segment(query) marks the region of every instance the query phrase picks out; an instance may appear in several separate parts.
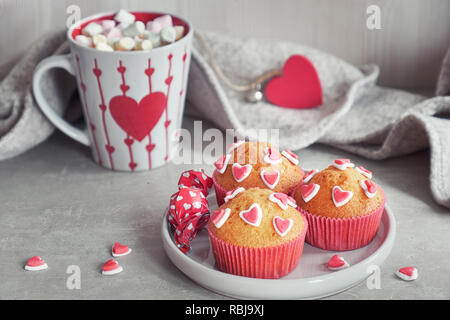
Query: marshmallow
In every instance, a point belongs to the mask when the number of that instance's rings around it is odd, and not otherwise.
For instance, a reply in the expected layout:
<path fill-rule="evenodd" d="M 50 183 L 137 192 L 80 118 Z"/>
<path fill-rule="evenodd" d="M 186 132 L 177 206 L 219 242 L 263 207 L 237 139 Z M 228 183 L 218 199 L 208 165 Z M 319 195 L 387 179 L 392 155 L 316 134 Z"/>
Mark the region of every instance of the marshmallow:
<path fill-rule="evenodd" d="M 122 51 L 128 51 L 132 50 L 135 46 L 135 41 L 133 38 L 129 37 L 124 37 L 119 40 L 120 41 L 115 42 L 114 47 L 115 45 L 115 50 Z"/>
<path fill-rule="evenodd" d="M 147 24 L 146 29 L 151 32 L 157 34 L 161 31 L 162 27 L 162 26 L 159 22 L 155 21 L 148 21 Z"/>
<path fill-rule="evenodd" d="M 184 27 L 182 26 L 174 26 L 174 27 L 176 34 L 176 40 L 177 40 L 181 39 L 184 35 Z"/>
<path fill-rule="evenodd" d="M 95 47 L 100 43 L 107 43 L 107 38 L 102 34 L 97 34 L 92 37 L 92 41 Z"/>
<path fill-rule="evenodd" d="M 171 43 L 175 41 L 176 39 L 176 32 L 174 28 L 170 26 L 162 29 L 160 33 L 161 39 L 163 42 L 167 43 Z"/>
<path fill-rule="evenodd" d="M 152 42 L 149 40 L 144 39 L 146 40 L 141 40 L 136 42 L 135 50 L 139 50 L 146 51 L 151 50 L 153 47 Z"/>
<path fill-rule="evenodd" d="M 145 24 L 141 21 L 136 21 L 135 23 L 131 24 L 125 29 L 123 31 L 123 35 L 129 37 L 134 37 L 143 34 L 145 30 Z"/>
<path fill-rule="evenodd" d="M 122 9 L 115 15 L 114 20 L 120 23 L 124 23 L 131 24 L 135 22 L 135 16 L 129 12 L 123 9 Z"/>
<path fill-rule="evenodd" d="M 152 43 L 153 48 L 159 47 L 161 44 L 161 39 L 159 35 L 160 34 L 156 34 L 150 31 L 146 31 L 144 34 L 144 38 L 151 41 Z"/>
<path fill-rule="evenodd" d="M 93 22 L 92 22 L 83 28 L 82 33 L 83 35 L 93 37 L 94 35 L 102 33 L 103 29 L 103 28 L 100 24 Z"/>
<path fill-rule="evenodd" d="M 75 37 L 75 42 L 80 45 L 86 47 L 91 47 L 92 45 L 92 39 L 89 37 L 83 35 L 79 35 Z"/>
<path fill-rule="evenodd" d="M 114 39 L 118 39 L 122 36 L 122 32 L 118 27 L 114 27 L 105 34 L 106 38 L 110 41 Z"/>
<path fill-rule="evenodd" d="M 101 25 L 103 28 L 104 33 L 108 32 L 110 30 L 115 27 L 116 23 L 114 20 L 102 20 L 101 23 Z"/>
<path fill-rule="evenodd" d="M 153 20 L 153 21 L 158 23 L 160 24 L 162 28 L 170 27 L 173 26 L 172 19 L 173 18 L 169 15 L 165 15 L 158 17 Z"/>
<path fill-rule="evenodd" d="M 109 44 L 102 42 L 101 42 L 97 44 L 95 48 L 98 50 L 103 51 L 113 52 L 114 50 Z"/>

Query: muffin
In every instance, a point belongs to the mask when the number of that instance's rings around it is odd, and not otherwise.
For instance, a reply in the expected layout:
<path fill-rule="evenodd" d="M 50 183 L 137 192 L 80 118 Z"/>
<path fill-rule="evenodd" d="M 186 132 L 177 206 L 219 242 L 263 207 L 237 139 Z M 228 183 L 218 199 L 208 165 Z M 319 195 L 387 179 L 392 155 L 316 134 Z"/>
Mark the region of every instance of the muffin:
<path fill-rule="evenodd" d="M 316 247 L 328 250 L 342 251 L 356 249 L 366 245 L 374 238 L 379 226 L 385 203 L 385 195 L 383 190 L 371 180 L 373 174 L 363 167 L 355 168 L 349 159 L 336 159 L 332 165 L 322 171 L 312 170 L 306 173 L 302 184 L 297 187 L 293 194 L 299 210 L 308 220 L 308 232 L 306 238 L 306 242 Z"/>
<path fill-rule="evenodd" d="M 248 189 L 253 187 L 266 188 L 277 192 L 288 193 L 292 191 L 298 183 L 300 183 L 303 176 L 303 171 L 298 165 L 298 161 L 297 156 L 288 150 L 280 152 L 268 143 L 262 142 L 250 142 L 238 141 L 230 146 L 227 153 L 218 159 L 214 164 L 216 169 L 213 174 L 213 180 L 216 192 L 217 201 L 219 205 L 223 204 L 226 196 L 235 189 L 240 188 Z"/>
<path fill-rule="evenodd" d="M 219 269 L 225 272 L 241 276 L 256 278 L 275 279 L 288 274 L 297 266 L 302 254 L 307 226 L 307 221 L 296 209 L 296 205 L 294 199 L 284 193 L 278 193 L 268 189 L 252 188 L 237 193 L 229 200 L 212 213 L 208 226 L 208 230 L 215 260 Z"/>

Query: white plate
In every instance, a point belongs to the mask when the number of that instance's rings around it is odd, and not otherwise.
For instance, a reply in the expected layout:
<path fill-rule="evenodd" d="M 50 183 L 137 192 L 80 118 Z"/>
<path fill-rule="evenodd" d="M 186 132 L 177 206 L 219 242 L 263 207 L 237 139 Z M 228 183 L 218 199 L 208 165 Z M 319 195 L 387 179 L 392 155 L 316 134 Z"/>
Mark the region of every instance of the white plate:
<path fill-rule="evenodd" d="M 162 236 L 164 248 L 171 261 L 185 274 L 200 285 L 215 292 L 231 297 L 243 299 L 311 299 L 323 297 L 338 293 L 350 288 L 364 280 L 369 276 L 368 272 L 373 265 L 380 266 L 390 253 L 394 243 L 396 230 L 395 219 L 390 209 L 386 205 L 381 221 L 380 227 L 373 241 L 368 245 L 360 249 L 338 253 L 350 264 L 349 268 L 338 271 L 328 271 L 327 266 L 328 261 L 337 252 L 322 250 L 311 246 L 305 243 L 303 254 L 299 264 L 290 274 L 280 279 L 257 279 L 238 276 L 222 272 L 217 269 L 210 244 L 208 234 L 206 229 L 199 232 L 191 244 L 191 252 L 184 254 L 177 248 L 173 239 L 173 235 L 167 222 L 167 213 L 164 217 L 162 224 Z M 208 196 L 211 212 L 217 208 L 214 192 Z"/>

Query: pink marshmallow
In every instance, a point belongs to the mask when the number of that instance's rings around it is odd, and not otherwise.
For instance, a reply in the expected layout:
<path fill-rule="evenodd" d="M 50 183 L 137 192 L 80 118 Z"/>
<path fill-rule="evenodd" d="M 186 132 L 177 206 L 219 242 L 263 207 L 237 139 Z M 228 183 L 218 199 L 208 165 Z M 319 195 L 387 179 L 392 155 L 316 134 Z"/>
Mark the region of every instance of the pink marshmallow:
<path fill-rule="evenodd" d="M 115 27 L 116 23 L 114 20 L 103 20 L 102 19 L 101 24 L 105 33 L 109 32 L 111 29 Z"/>
<path fill-rule="evenodd" d="M 105 33 L 106 38 L 109 40 L 120 38 L 122 35 L 122 34 L 121 30 L 117 27 L 113 27 L 113 28 L 109 30 L 109 31 Z"/>
<path fill-rule="evenodd" d="M 159 22 L 157 23 L 161 24 L 161 28 L 165 28 L 168 27 L 173 26 L 172 19 L 170 15 L 164 15 L 159 17 L 158 17 L 153 20 L 155 22 Z"/>
<path fill-rule="evenodd" d="M 155 20 L 147 22 L 147 24 L 146 29 L 150 31 L 155 34 L 158 34 L 161 30 L 163 28 L 161 24 L 160 23 L 156 21 L 156 18 Z"/>

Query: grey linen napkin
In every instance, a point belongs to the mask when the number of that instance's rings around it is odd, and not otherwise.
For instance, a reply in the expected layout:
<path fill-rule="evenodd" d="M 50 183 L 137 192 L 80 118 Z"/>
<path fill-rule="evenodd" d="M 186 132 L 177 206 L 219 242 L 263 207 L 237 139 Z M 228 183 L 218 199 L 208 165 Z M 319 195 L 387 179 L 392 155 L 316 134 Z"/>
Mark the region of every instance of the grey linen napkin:
<path fill-rule="evenodd" d="M 431 189 L 436 202 L 450 208 L 450 144 L 447 140 L 450 135 L 450 96 L 444 96 L 450 93 L 450 49 L 445 59 L 437 86 L 437 96 L 431 99 L 402 91 L 379 87 L 375 84 L 379 71 L 377 66 L 371 65 L 358 68 L 326 53 L 297 44 L 263 40 L 233 38 L 211 33 L 202 33 L 224 73 L 235 82 L 240 83 L 252 80 L 269 69 L 280 68 L 291 54 L 303 54 L 311 60 L 318 72 L 324 92 L 323 105 L 318 108 L 305 110 L 293 110 L 276 107 L 264 101 L 255 104 L 247 103 L 242 95 L 224 86 L 212 69 L 207 56 L 200 44 L 194 40 L 192 61 L 187 94 L 187 113 L 196 115 L 215 124 L 219 129 L 235 128 L 239 136 L 252 138 L 252 129 L 280 128 L 280 147 L 297 150 L 318 142 L 326 144 L 373 159 L 381 159 L 406 154 L 429 147 L 431 151 Z M 32 48 L 0 83 L 0 160 L 18 155 L 46 139 L 54 129 L 41 113 L 33 100 L 30 87 L 32 72 L 37 63 L 46 56 L 67 51 L 63 33 L 49 36 Z M 65 110 L 75 89 L 75 81 L 63 72 L 56 70 L 48 74 L 43 88 L 51 104 L 61 113 Z"/>

